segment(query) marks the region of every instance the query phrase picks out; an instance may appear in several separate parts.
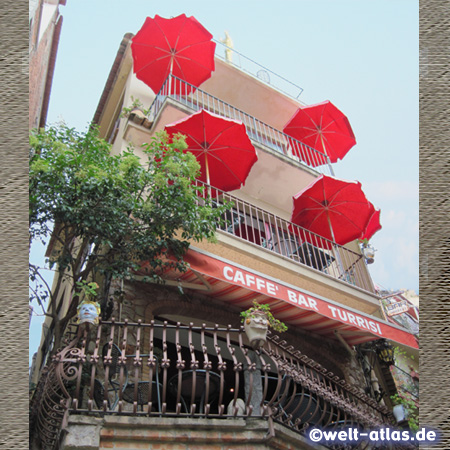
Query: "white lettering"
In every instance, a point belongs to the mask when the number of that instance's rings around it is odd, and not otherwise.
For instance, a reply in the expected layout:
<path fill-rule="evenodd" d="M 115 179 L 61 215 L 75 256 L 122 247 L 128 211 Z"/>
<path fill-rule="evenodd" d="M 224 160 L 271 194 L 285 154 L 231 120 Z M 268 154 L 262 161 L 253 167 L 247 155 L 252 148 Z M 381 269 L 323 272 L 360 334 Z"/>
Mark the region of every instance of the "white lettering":
<path fill-rule="evenodd" d="M 375 323 L 371 321 L 369 321 L 370 328 L 373 332 L 377 333 L 377 328 Z"/>
<path fill-rule="evenodd" d="M 356 316 L 356 319 L 358 324 L 361 328 L 365 328 L 365 326 L 364 322 L 362 318 L 358 316 Z"/>
<path fill-rule="evenodd" d="M 378 441 L 379 439 L 379 432 L 376 430 L 372 430 L 369 434 L 369 439 L 372 441 Z"/>
<path fill-rule="evenodd" d="M 348 317 L 349 321 L 350 322 L 356 326 L 357 326 L 355 319 L 355 317 L 352 313 L 348 313 Z"/>
<path fill-rule="evenodd" d="M 227 266 L 226 265 L 223 269 L 224 277 L 228 280 L 233 280 L 233 274 L 232 276 L 233 270 L 233 269 Z"/>
<path fill-rule="evenodd" d="M 336 318 L 336 310 L 338 309 L 330 305 L 327 305 L 328 307 L 332 312 L 333 317 Z"/>
<path fill-rule="evenodd" d="M 288 290 L 287 291 L 289 299 L 292 303 L 297 304 L 298 302 L 296 295 L 296 293 L 292 291 Z"/>
<path fill-rule="evenodd" d="M 303 304 L 305 307 L 309 307 L 308 303 L 307 303 L 306 299 L 303 295 L 299 294 L 298 297 L 299 304 Z"/>
<path fill-rule="evenodd" d="M 316 309 L 314 310 L 319 311 L 319 309 L 318 309 L 316 300 L 310 297 L 307 297 L 308 302 L 311 309 Z"/>
<path fill-rule="evenodd" d="M 246 285 L 249 287 L 251 287 L 251 285 L 255 284 L 255 277 L 251 275 L 247 274 L 246 273 L 245 279 L 246 277 Z"/>
<path fill-rule="evenodd" d="M 265 288 L 265 281 L 259 278 L 256 278 L 256 285 L 258 290 L 261 290 Z"/>
<path fill-rule="evenodd" d="M 271 295 L 276 295 L 275 286 L 274 284 L 268 282 L 266 285 L 267 285 L 267 292 Z"/>
<path fill-rule="evenodd" d="M 245 285 L 245 282 L 243 274 L 241 271 L 236 271 L 233 281 L 236 282 L 240 282 L 240 283 Z"/>

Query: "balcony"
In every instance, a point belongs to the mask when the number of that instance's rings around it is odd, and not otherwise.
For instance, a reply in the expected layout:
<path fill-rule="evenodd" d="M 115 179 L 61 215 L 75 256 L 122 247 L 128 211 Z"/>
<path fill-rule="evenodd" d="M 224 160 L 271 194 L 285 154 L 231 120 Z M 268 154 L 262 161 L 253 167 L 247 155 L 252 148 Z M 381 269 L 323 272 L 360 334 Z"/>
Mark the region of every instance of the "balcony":
<path fill-rule="evenodd" d="M 216 202 L 233 204 L 232 209 L 226 212 L 223 217 L 223 224 L 218 226 L 219 231 L 245 242 L 307 268 L 323 275 L 340 281 L 344 283 L 371 293 L 376 293 L 365 262 L 363 255 L 326 239 L 301 227 L 281 218 L 274 214 L 253 205 L 230 194 L 197 181 L 198 185 L 202 187 Z M 199 202 L 205 201 L 199 197 Z"/>
<path fill-rule="evenodd" d="M 195 112 L 202 108 L 208 111 L 221 116 L 242 122 L 245 126 L 248 135 L 253 142 L 273 154 L 285 157 L 289 161 L 317 175 L 321 174 L 334 175 L 333 169 L 324 154 L 291 137 L 271 126 L 216 97 L 170 74 L 165 83 L 156 97 L 150 108 L 150 116 L 154 122 L 163 109 L 168 99 L 191 112 Z"/>
<path fill-rule="evenodd" d="M 238 328 L 175 323 L 171 324 L 160 318 L 147 323 L 117 322 L 113 319 L 99 324 L 96 331 L 80 327 L 76 338 L 58 354 L 42 379 L 32 403 L 31 431 L 41 439 L 42 448 L 56 449 L 70 415 L 105 416 L 139 416 L 149 418 L 175 418 L 192 420 L 192 430 L 199 420 L 240 419 L 257 418 L 264 422 L 270 433 L 274 422 L 303 436 L 310 425 L 337 431 L 346 426 L 365 428 L 392 424 L 392 417 L 387 408 L 365 395 L 361 389 L 350 385 L 275 335 L 269 336 L 267 343 L 260 350 L 251 350 L 242 327 Z"/>

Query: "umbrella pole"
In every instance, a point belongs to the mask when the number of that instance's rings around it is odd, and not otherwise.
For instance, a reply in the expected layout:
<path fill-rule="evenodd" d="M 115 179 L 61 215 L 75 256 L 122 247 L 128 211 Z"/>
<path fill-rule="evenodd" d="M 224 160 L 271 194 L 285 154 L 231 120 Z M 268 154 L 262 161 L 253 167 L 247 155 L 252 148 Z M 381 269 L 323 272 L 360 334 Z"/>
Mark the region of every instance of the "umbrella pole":
<path fill-rule="evenodd" d="M 342 276 L 343 276 L 345 272 L 339 251 L 339 249 L 337 245 L 333 229 L 331 223 L 330 219 L 329 214 L 327 214 L 327 218 L 331 234 L 333 241 L 336 245 L 336 258 L 339 269 Z"/>
<path fill-rule="evenodd" d="M 324 150 L 324 154 L 325 154 L 327 159 L 327 163 L 329 167 L 331 175 L 334 176 L 335 176 L 334 170 L 333 169 L 331 165 L 330 159 L 327 153 L 325 144 L 324 142 L 322 133 L 320 134 L 322 146 Z"/>
<path fill-rule="evenodd" d="M 208 156 L 206 152 L 205 153 L 205 160 L 206 176 L 207 184 L 210 185 L 210 176 L 209 171 Z"/>
<path fill-rule="evenodd" d="M 209 196 L 212 197 L 212 195 L 210 181 L 209 167 L 208 160 L 208 155 L 206 151 L 205 153 L 205 161 L 206 177 L 208 188 Z"/>
<path fill-rule="evenodd" d="M 172 75 L 173 67 L 174 57 L 172 54 L 171 59 L 171 61 L 169 75 L 169 86 L 168 95 L 170 98 L 171 93 Z"/>

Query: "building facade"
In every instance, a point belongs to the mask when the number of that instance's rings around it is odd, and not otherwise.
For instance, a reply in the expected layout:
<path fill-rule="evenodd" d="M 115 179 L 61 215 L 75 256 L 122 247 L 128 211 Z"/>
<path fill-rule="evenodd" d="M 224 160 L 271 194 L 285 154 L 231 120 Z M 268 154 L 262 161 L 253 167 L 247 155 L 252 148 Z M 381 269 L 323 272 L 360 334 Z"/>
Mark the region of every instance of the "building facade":
<path fill-rule="evenodd" d="M 29 24 L 30 28 L 29 51 L 29 129 L 41 127 L 45 125 L 49 103 L 52 81 L 55 67 L 55 63 L 58 47 L 62 24 L 62 16 L 59 10 L 59 5 L 66 5 L 66 0 L 35 0 L 30 3 L 30 13 Z"/>
<path fill-rule="evenodd" d="M 322 448 L 307 439 L 308 426 L 339 430 L 349 426 L 364 428 L 394 424 L 388 363 L 383 359 L 381 350 L 391 341 L 418 353 L 417 339 L 403 327 L 385 320 L 381 304 L 358 243 L 317 245 L 300 241 L 290 220 L 293 196 L 321 174 L 332 174 L 331 165 L 310 166 L 297 155 L 309 153 L 314 160 L 314 150 L 280 132 L 301 103 L 216 55 L 213 76 L 193 91 L 185 81 L 171 75 L 157 94 L 134 76 L 129 35 L 124 36 L 94 117 L 102 137 L 112 143 L 112 153 L 122 153 L 130 143 L 137 149 L 166 126 L 201 110 L 242 122 L 259 156 L 242 188 L 228 193 L 209 185 L 205 187 L 218 202 L 230 201 L 234 206 L 224 215 L 224 224 L 217 227 L 217 243 L 193 242 L 186 256 L 191 268 L 186 272 L 167 271 L 164 285 L 125 281 L 120 287 L 124 295 L 110 304 L 111 311 L 98 327 L 72 326 L 71 343 L 46 365 L 35 395 L 33 445 L 37 448 L 92 449 L 121 448 L 213 449 Z M 240 312 L 249 308 L 254 300 L 271 306 L 271 312 L 289 327 L 285 334 L 270 333 L 264 347 L 253 348 L 241 326 Z M 124 118 L 121 111 L 132 106 L 133 98 L 150 107 L 148 115 L 135 108 Z"/>

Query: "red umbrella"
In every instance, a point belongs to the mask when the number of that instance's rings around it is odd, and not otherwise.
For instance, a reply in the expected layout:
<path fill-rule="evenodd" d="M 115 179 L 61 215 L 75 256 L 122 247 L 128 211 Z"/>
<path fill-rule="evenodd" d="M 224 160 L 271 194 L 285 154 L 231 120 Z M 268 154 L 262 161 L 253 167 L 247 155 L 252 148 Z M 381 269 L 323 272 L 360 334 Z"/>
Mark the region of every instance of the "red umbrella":
<path fill-rule="evenodd" d="M 220 189 L 227 191 L 238 189 L 243 185 L 253 165 L 257 160 L 257 153 L 246 132 L 244 124 L 235 120 L 227 119 L 202 109 L 186 118 L 166 126 L 165 130 L 171 135 L 178 133 L 185 135 L 188 146 L 187 150 L 193 153 L 201 165 L 201 180 Z"/>
<path fill-rule="evenodd" d="M 345 155 L 356 143 L 355 137 L 347 117 L 329 101 L 325 101 L 317 104 L 299 108 L 294 115 L 285 126 L 283 130 L 286 134 L 317 150 L 319 154 L 306 153 L 307 149 L 300 149 L 293 145 L 294 153 L 309 164 L 315 167 L 326 163 L 327 159 L 325 155 L 327 155 L 332 163 L 337 162 L 338 159 L 342 159 Z"/>
<path fill-rule="evenodd" d="M 362 240 L 366 239 L 368 240 L 378 231 L 379 231 L 382 227 L 380 223 L 380 210 L 378 209 L 374 209 L 374 211 L 372 215 L 369 220 L 369 222 L 363 234 L 360 238 Z"/>
<path fill-rule="evenodd" d="M 215 67 L 214 61 L 215 43 L 211 41 L 213 36 L 192 16 L 188 18 L 184 13 L 174 18 L 166 19 L 157 15 L 153 18 L 147 17 L 142 27 L 132 39 L 131 47 L 133 60 L 133 67 L 137 77 L 151 87 L 155 94 L 159 91 L 170 73 L 197 87 L 210 77 Z M 183 91 L 187 94 L 191 90 Z"/>
<path fill-rule="evenodd" d="M 361 184 L 357 181 L 349 182 L 325 175 L 321 175 L 309 185 L 293 197 L 294 205 L 291 222 L 296 224 L 331 241 L 343 245 L 362 236 L 374 211 L 374 207 L 367 199 L 361 188 Z M 301 238 L 313 244 L 328 248 L 330 244 L 325 241 L 317 243 L 312 234 L 301 232 Z"/>

